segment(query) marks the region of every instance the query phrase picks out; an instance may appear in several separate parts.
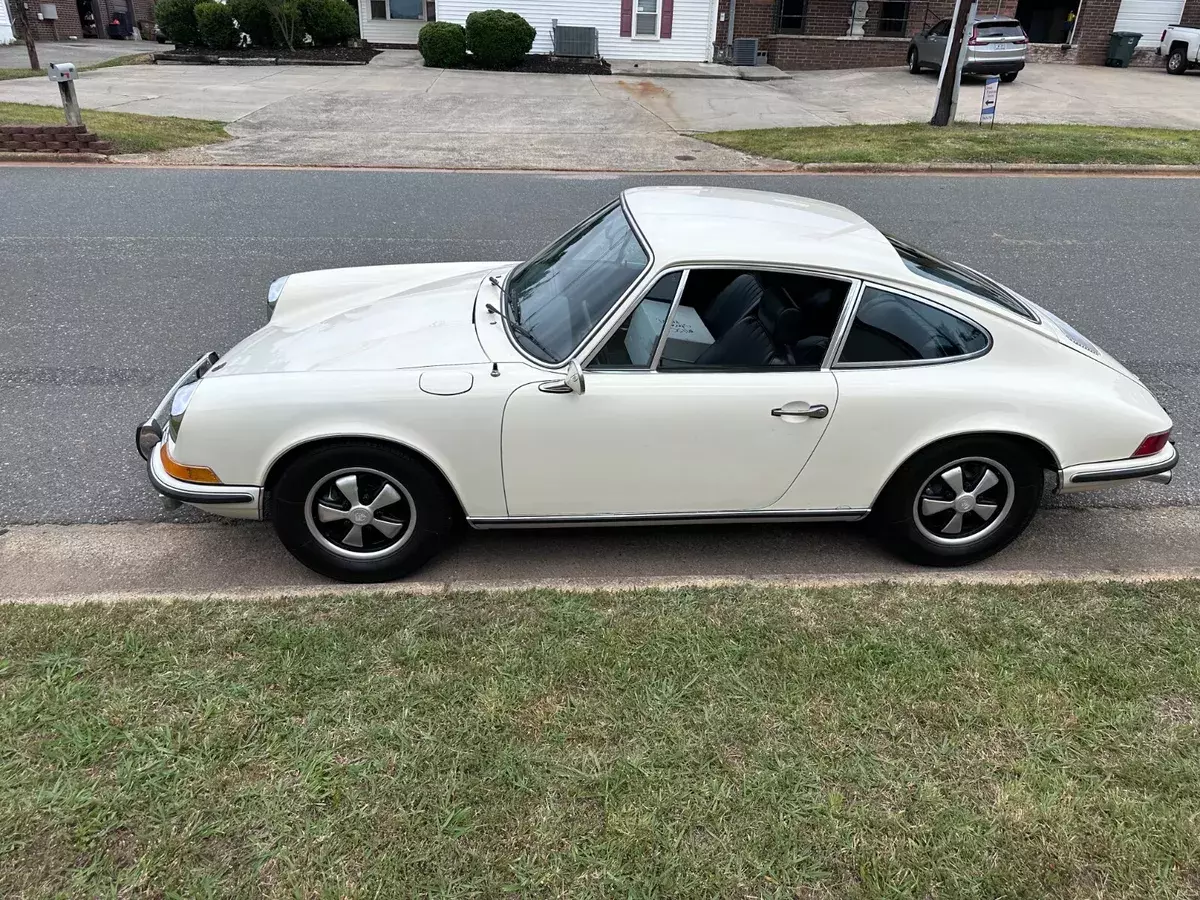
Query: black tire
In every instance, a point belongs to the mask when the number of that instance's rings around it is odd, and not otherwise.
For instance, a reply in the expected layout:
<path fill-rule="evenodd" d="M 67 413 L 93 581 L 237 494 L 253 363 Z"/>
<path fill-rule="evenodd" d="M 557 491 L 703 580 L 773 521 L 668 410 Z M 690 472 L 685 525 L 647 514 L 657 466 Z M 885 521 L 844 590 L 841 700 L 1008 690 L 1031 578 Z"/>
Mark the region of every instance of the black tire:
<path fill-rule="evenodd" d="M 947 440 L 918 452 L 895 473 L 876 503 L 871 516 L 872 524 L 888 544 L 903 557 L 922 565 L 949 567 L 967 565 L 996 554 L 1024 531 L 1039 507 L 1045 477 L 1040 463 L 1019 443 L 1009 438 L 979 436 Z M 988 517 L 972 508 L 961 513 L 950 504 L 952 496 L 961 497 L 941 476 L 941 472 L 960 467 L 959 483 L 968 491 L 978 487 L 989 469 L 997 479 L 996 486 L 979 491 L 979 509 L 994 508 Z M 948 531 L 957 515 L 961 531 L 956 534 Z M 918 514 L 918 509 L 929 510 L 928 514 Z"/>
<path fill-rule="evenodd" d="M 1010 72 L 1008 73 L 1004 73 L 999 76 L 1001 81 L 1007 83 L 1011 83 L 1015 81 L 1018 76 L 1018 72 Z"/>
<path fill-rule="evenodd" d="M 919 74 L 924 70 L 919 61 L 919 55 L 916 47 L 910 47 L 907 58 L 908 70 L 911 74 Z"/>
<path fill-rule="evenodd" d="M 389 445 L 373 442 L 346 442 L 319 447 L 294 459 L 275 481 L 270 498 L 270 511 L 279 539 L 296 558 L 317 573 L 345 582 L 383 582 L 411 574 L 447 545 L 454 534 L 458 514 L 457 505 L 442 479 L 417 457 Z M 372 519 L 356 526 L 352 515 L 367 516 L 360 509 L 385 497 L 384 486 L 389 486 L 398 499 L 378 508 L 379 516 L 369 510 Z M 354 475 L 353 490 L 359 497 L 357 507 L 337 487 L 337 479 Z M 360 550 L 343 543 L 357 526 Z M 317 520 L 324 515 L 334 516 L 329 521 Z"/>
<path fill-rule="evenodd" d="M 1166 63 L 1166 69 L 1169 74 L 1182 75 L 1186 73 L 1189 68 L 1185 50 L 1179 49 L 1174 49 L 1168 55 Z"/>

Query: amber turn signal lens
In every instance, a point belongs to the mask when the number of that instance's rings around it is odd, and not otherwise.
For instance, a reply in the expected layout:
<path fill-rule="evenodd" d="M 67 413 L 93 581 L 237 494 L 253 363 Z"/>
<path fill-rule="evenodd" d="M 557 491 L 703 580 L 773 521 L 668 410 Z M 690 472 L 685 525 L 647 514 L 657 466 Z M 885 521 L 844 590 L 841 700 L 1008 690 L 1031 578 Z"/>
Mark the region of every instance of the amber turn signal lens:
<path fill-rule="evenodd" d="M 212 470 L 206 467 L 185 465 L 177 462 L 169 454 L 165 441 L 161 445 L 161 462 L 166 473 L 176 479 L 195 483 L 214 484 L 221 484 L 220 480 Z"/>
<path fill-rule="evenodd" d="M 1160 451 L 1165 447 L 1171 432 L 1169 430 L 1164 432 L 1148 435 L 1141 443 L 1131 457 L 1135 458 L 1153 455 Z"/>

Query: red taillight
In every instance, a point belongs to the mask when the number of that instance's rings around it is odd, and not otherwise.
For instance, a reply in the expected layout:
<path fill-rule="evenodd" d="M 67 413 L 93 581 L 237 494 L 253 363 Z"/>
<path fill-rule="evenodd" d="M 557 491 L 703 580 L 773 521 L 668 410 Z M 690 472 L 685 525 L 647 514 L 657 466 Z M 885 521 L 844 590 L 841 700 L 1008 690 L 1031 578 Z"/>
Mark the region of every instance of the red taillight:
<path fill-rule="evenodd" d="M 1165 41 L 1166 35 L 1167 35 L 1167 31 L 1168 30 L 1164 29 L 1160 37 L 1160 44 Z"/>
<path fill-rule="evenodd" d="M 978 45 L 980 42 L 978 36 L 978 29 L 976 25 L 972 27 L 971 35 L 968 42 L 971 45 Z"/>
<path fill-rule="evenodd" d="M 1131 458 L 1141 457 L 1154 455 L 1163 449 L 1169 440 L 1170 430 L 1163 432 L 1149 435 L 1145 438 L 1134 452 Z"/>

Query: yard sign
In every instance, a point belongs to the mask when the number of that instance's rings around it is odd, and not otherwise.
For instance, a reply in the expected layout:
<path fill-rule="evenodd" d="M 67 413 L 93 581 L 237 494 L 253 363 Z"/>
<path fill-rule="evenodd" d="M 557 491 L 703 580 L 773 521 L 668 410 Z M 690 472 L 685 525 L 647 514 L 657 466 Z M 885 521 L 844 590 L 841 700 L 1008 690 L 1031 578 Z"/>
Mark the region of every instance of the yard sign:
<path fill-rule="evenodd" d="M 994 122 L 998 96 L 999 77 L 994 75 L 987 78 L 984 89 L 980 120 L 980 124 L 993 126 Z"/>

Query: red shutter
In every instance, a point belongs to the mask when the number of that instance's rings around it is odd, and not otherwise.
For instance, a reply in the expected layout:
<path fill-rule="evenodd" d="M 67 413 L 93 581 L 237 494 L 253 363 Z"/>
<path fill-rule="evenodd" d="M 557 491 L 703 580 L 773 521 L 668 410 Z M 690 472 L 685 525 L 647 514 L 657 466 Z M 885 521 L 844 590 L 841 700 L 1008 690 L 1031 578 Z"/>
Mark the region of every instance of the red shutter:
<path fill-rule="evenodd" d="M 660 0 L 662 7 L 661 13 L 660 36 L 663 39 L 671 38 L 672 34 L 674 0 Z"/>
<path fill-rule="evenodd" d="M 620 23 L 620 36 L 625 37 L 632 37 L 633 0 L 621 0 Z"/>

